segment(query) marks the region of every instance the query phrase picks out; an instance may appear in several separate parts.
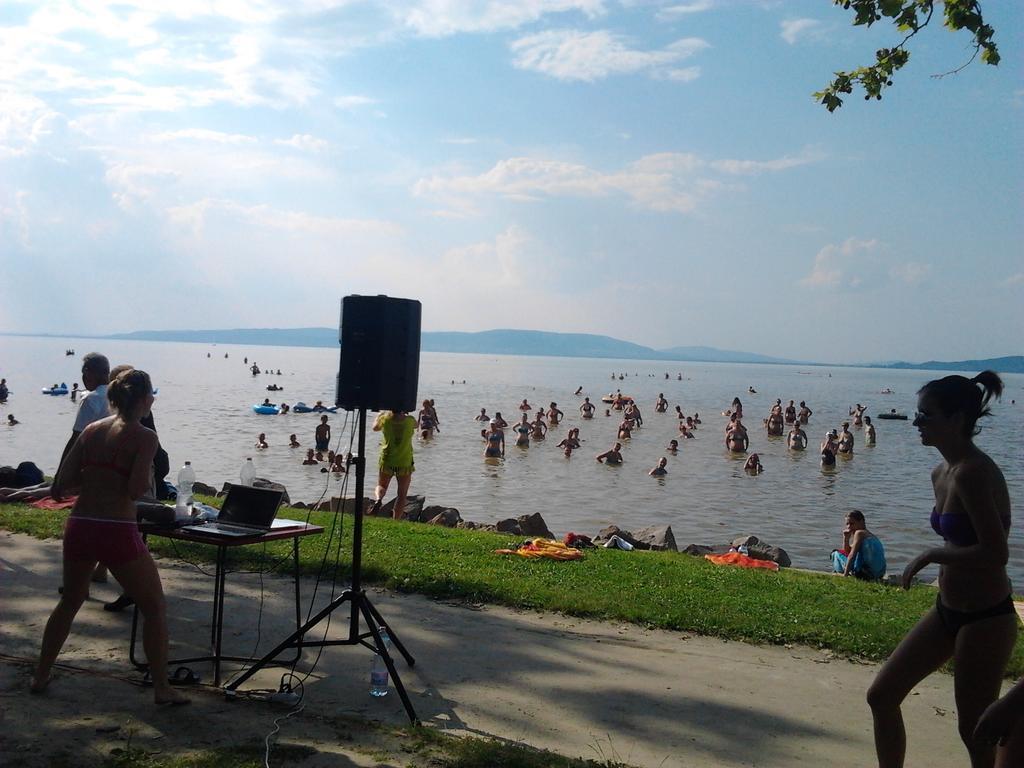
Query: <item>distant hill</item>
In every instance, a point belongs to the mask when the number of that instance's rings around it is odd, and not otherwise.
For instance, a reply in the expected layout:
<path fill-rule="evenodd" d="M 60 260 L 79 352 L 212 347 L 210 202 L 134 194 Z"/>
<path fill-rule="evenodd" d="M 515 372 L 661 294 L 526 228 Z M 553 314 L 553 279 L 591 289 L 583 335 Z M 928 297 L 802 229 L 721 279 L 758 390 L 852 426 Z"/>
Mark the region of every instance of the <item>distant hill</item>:
<path fill-rule="evenodd" d="M 904 362 L 881 364 L 873 367 L 920 370 L 962 371 L 972 371 L 976 373 L 985 370 L 992 370 L 1002 373 L 1024 373 L 1024 356 L 1009 356 L 977 360 L 969 360 L 952 362 L 930 361 L 917 364 Z"/>
<path fill-rule="evenodd" d="M 656 360 L 688 362 L 719 362 L 791 364 L 797 362 L 750 353 L 721 350 L 710 347 L 682 347 L 660 350 L 602 335 L 588 334 L 575 334 L 507 329 L 497 329 L 483 332 L 424 332 L 421 336 L 421 350 L 434 352 Z M 186 330 L 174 331 L 142 331 L 106 336 L 111 339 L 279 346 L 337 347 L 338 343 L 338 330 L 333 328 L 271 329 Z"/>
<path fill-rule="evenodd" d="M 506 329 L 499 329 L 481 332 L 424 332 L 421 337 L 422 351 L 489 354 L 658 360 L 662 361 L 775 364 L 808 366 L 825 364 L 771 357 L 748 352 L 732 351 L 702 346 L 681 346 L 660 350 L 602 335 L 574 334 Z M 338 332 L 336 328 L 296 328 L 140 331 L 96 337 L 113 339 L 273 346 L 338 347 Z M 850 367 L 977 372 L 988 368 L 1001 373 L 1024 373 L 1024 355 L 958 361 L 894 362 L 857 363 L 852 365 L 830 364 L 836 367 Z M 44 336 L 75 336 L 75 334 L 40 334 Z M 34 334 L 0 334 L 5 335 L 38 335 Z"/>

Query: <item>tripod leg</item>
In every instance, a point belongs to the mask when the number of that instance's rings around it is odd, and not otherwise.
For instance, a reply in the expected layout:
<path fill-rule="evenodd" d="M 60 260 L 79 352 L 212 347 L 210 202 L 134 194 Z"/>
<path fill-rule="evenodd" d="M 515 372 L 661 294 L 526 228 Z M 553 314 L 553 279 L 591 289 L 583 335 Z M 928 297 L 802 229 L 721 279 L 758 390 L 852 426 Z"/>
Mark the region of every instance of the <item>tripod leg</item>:
<path fill-rule="evenodd" d="M 287 649 L 301 647 L 305 634 L 346 601 L 358 599 L 350 592 L 346 591 L 338 597 L 261 658 L 255 662 L 243 673 L 225 687 L 225 691 L 234 691 L 243 683 Z M 317 647 L 317 643 L 303 643 L 308 647 Z"/>
<path fill-rule="evenodd" d="M 410 667 L 415 665 L 415 660 L 407 650 L 393 631 L 383 619 L 381 615 L 365 595 L 361 602 L 373 617 L 377 625 L 385 627 L 392 642 Z"/>
<path fill-rule="evenodd" d="M 390 674 L 410 721 L 414 725 L 419 725 L 420 722 L 398 673 L 393 660 L 382 643 L 377 624 L 370 605 L 363 594 L 359 594 L 355 599 L 371 631 L 377 651 L 381 655 Z"/>

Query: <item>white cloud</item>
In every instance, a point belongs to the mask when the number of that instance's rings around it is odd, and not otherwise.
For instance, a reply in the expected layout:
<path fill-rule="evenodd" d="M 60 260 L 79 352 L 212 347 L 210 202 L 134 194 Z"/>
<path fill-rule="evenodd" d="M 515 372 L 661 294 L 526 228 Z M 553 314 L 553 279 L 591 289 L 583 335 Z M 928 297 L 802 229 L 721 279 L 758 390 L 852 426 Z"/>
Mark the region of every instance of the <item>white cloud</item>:
<path fill-rule="evenodd" d="M 921 284 L 930 274 L 932 270 L 932 265 L 918 262 L 907 262 L 892 266 L 889 271 L 890 277 L 903 283 L 908 285 L 915 286 Z"/>
<path fill-rule="evenodd" d="M 819 37 L 822 33 L 822 23 L 816 19 L 804 18 L 784 20 L 780 22 L 780 37 L 790 45 L 794 45 L 802 39 Z"/>
<path fill-rule="evenodd" d="M 787 155 L 780 158 L 762 161 L 753 160 L 724 159 L 711 162 L 712 167 L 724 173 L 732 175 L 753 175 L 766 172 L 780 171 L 821 161 L 825 157 L 824 153 L 815 148 L 806 148 L 796 155 Z"/>
<path fill-rule="evenodd" d="M 393 12 L 403 25 L 420 36 L 439 37 L 461 33 L 483 33 L 516 28 L 534 22 L 549 14 L 572 12 L 579 12 L 591 19 L 605 13 L 604 0 L 423 0 L 413 3 L 398 1 L 391 4 Z"/>
<path fill-rule="evenodd" d="M 470 137 L 452 137 L 448 138 L 442 139 L 442 143 L 454 145 L 469 145 L 478 143 L 478 139 Z"/>
<path fill-rule="evenodd" d="M 324 150 L 330 145 L 327 141 L 308 134 L 295 134 L 289 140 L 281 139 L 275 140 L 275 144 L 279 145 L 288 146 L 298 150 L 313 152 L 319 152 Z"/>
<path fill-rule="evenodd" d="M 253 144 L 259 141 L 254 137 L 242 134 L 233 134 L 205 129 L 183 129 L 181 130 L 158 133 L 152 136 L 152 140 L 157 142 L 190 141 L 237 145 Z"/>
<path fill-rule="evenodd" d="M 778 160 L 760 161 L 708 161 L 690 153 L 667 152 L 646 155 L 614 171 L 600 171 L 582 164 L 547 158 L 513 157 L 498 161 L 492 168 L 478 175 L 435 175 L 418 179 L 412 190 L 418 196 L 439 200 L 446 206 L 438 215 L 463 217 L 477 214 L 477 204 L 486 194 L 523 202 L 535 201 L 548 197 L 581 198 L 604 198 L 621 195 L 640 208 L 657 211 L 693 212 L 703 200 L 728 188 L 731 184 L 712 176 L 715 172 L 728 174 L 781 171 L 817 160 L 808 153 L 801 153 L 798 160 L 788 156 Z"/>
<path fill-rule="evenodd" d="M 841 289 L 856 289 L 863 284 L 864 260 L 878 249 L 879 243 L 876 239 L 862 240 L 851 237 L 842 243 L 826 245 L 816 254 L 811 272 L 799 282 L 811 288 Z"/>
<path fill-rule="evenodd" d="M 0 157 L 21 155 L 38 146 L 54 131 L 56 124 L 63 118 L 43 101 L 35 96 L 20 93 L 11 88 L 0 88 Z"/>
<path fill-rule="evenodd" d="M 596 81 L 613 75 L 647 72 L 655 76 L 668 72 L 676 71 L 673 65 L 709 47 L 706 41 L 693 37 L 680 39 L 661 49 L 646 51 L 630 48 L 624 38 L 605 30 L 589 32 L 562 29 L 546 31 L 520 38 L 509 46 L 514 55 L 513 64 L 520 69 L 539 72 L 561 80 Z M 676 78 L 681 80 L 692 79 L 700 73 L 691 70 Z"/>
<path fill-rule="evenodd" d="M 106 170 L 105 179 L 112 192 L 113 198 L 121 208 L 127 211 L 134 210 L 138 204 L 151 200 L 162 191 L 179 180 L 180 176 L 176 171 L 167 168 L 137 165 L 115 164 Z"/>
<path fill-rule="evenodd" d="M 1024 273 L 1016 273 L 1011 275 L 1002 281 L 1000 285 L 1008 287 L 1024 285 Z"/>
<path fill-rule="evenodd" d="M 671 21 L 685 16 L 710 10 L 713 6 L 712 0 L 694 0 L 691 2 L 681 3 L 664 7 L 657 11 L 656 18 L 662 21 Z"/>
<path fill-rule="evenodd" d="M 359 95 L 347 95 L 334 98 L 333 102 L 336 107 L 345 110 L 349 110 L 364 106 L 372 105 L 378 103 L 377 100 L 370 97 Z"/>

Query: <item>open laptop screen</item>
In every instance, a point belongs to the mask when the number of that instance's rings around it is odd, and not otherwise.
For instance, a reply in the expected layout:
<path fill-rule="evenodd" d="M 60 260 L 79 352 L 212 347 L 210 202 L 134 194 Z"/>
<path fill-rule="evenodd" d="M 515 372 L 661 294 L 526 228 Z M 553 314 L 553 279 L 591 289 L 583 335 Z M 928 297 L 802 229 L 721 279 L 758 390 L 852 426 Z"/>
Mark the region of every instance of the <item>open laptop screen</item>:
<path fill-rule="evenodd" d="M 232 485 L 222 505 L 218 520 L 223 522 L 269 528 L 273 521 L 283 498 L 283 492 L 275 490 L 242 485 Z"/>

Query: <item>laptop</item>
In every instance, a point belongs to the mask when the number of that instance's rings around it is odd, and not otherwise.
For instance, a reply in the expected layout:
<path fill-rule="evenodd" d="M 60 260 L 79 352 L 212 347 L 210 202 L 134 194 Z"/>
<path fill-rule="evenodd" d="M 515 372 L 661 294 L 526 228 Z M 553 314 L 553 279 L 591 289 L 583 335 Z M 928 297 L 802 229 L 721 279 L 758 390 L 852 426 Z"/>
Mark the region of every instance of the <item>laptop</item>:
<path fill-rule="evenodd" d="M 206 524 L 185 526 L 182 530 L 189 530 L 208 535 L 231 537 L 250 537 L 262 535 L 273 527 L 274 520 L 283 498 L 283 491 L 243 485 L 232 485 L 223 503 L 217 520 Z"/>

